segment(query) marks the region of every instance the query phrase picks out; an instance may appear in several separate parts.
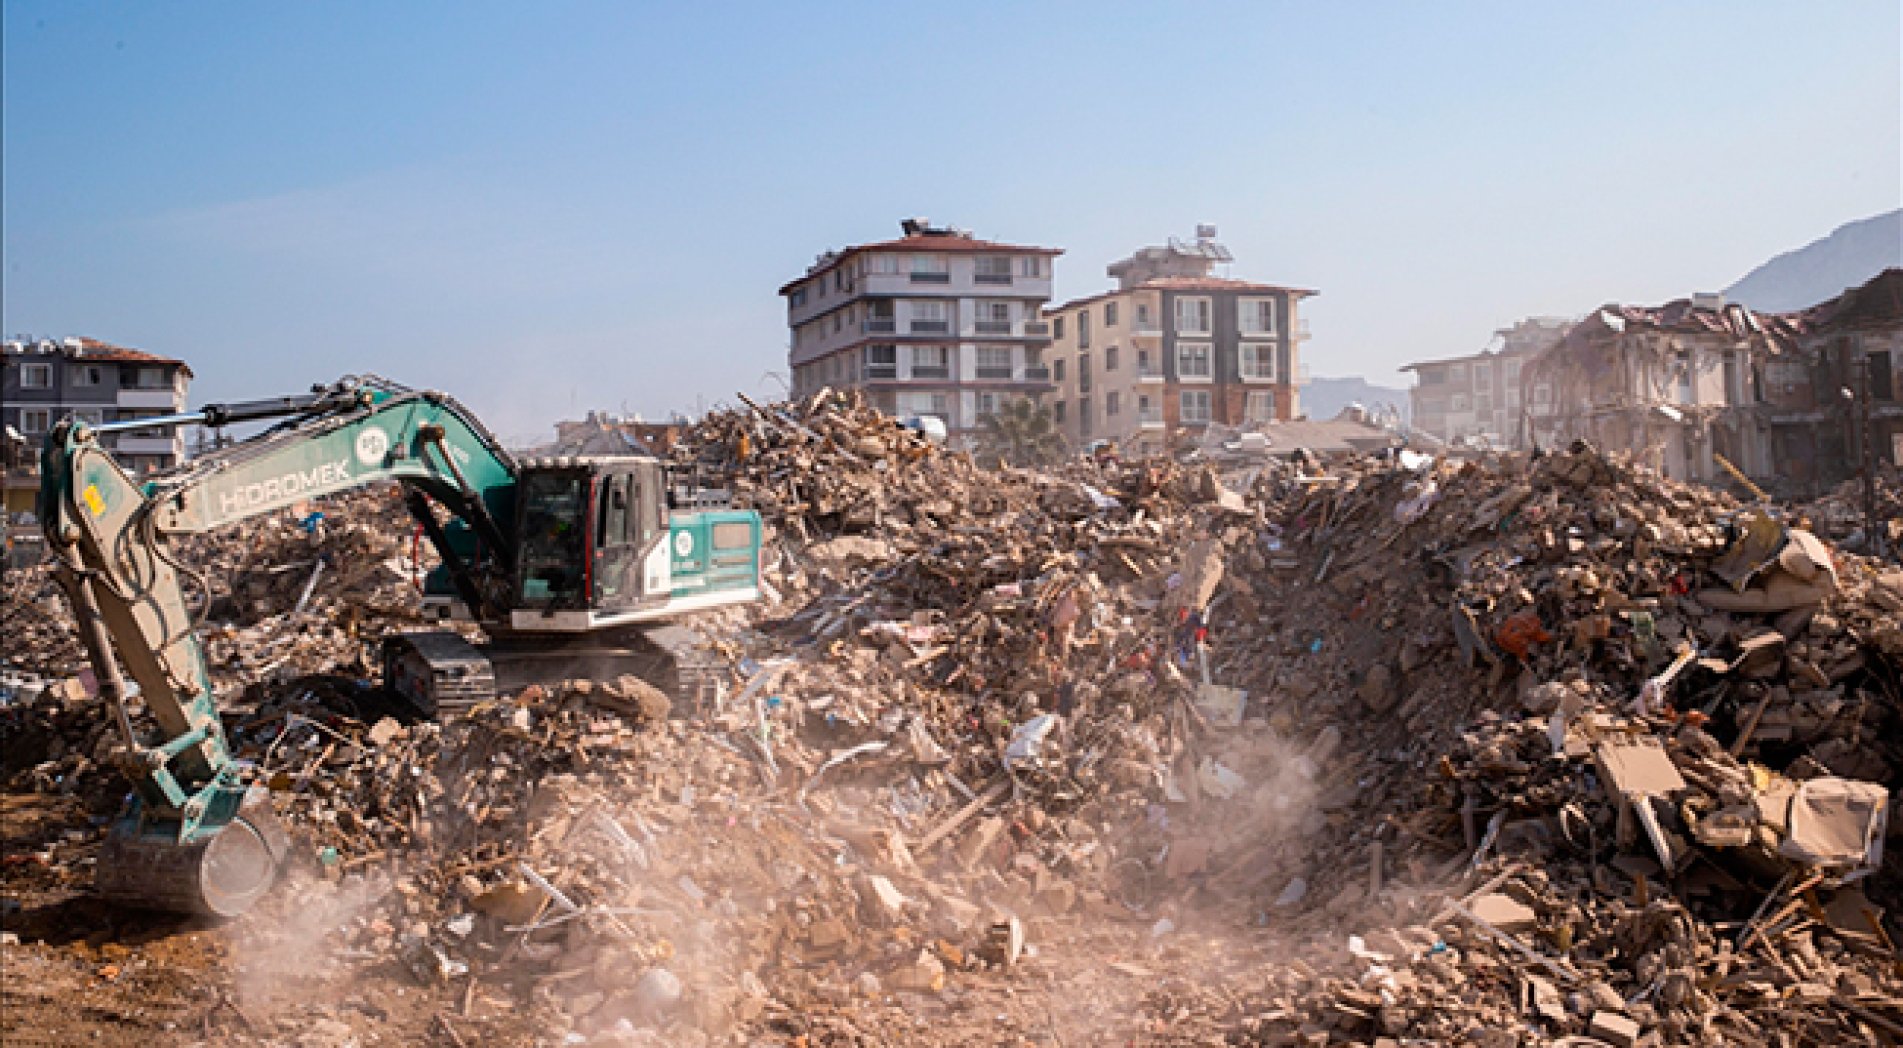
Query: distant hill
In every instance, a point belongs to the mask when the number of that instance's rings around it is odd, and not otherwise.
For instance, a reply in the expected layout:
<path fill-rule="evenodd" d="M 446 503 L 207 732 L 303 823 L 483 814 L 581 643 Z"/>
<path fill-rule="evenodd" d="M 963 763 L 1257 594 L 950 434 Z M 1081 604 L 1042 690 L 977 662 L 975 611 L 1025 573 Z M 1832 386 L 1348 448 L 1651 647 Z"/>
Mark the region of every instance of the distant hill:
<path fill-rule="evenodd" d="M 1859 286 L 1888 267 L 1903 266 L 1903 209 L 1844 224 L 1826 237 L 1801 248 L 1778 255 L 1746 275 L 1724 291 L 1727 301 L 1737 301 L 1759 311 L 1784 312 L 1802 309 L 1834 297 L 1847 288 Z"/>
<path fill-rule="evenodd" d="M 1310 418 L 1319 420 L 1332 419 L 1343 409 L 1354 403 L 1373 409 L 1383 406 L 1394 406 L 1404 420 L 1408 420 L 1410 409 L 1408 390 L 1377 386 L 1358 376 L 1338 378 L 1313 378 L 1302 388 L 1300 410 Z"/>

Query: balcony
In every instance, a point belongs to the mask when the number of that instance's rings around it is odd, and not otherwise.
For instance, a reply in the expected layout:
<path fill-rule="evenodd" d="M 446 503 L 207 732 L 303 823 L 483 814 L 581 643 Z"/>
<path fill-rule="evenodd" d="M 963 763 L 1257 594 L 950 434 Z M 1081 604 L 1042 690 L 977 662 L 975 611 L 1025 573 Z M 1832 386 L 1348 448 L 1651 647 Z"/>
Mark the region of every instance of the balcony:
<path fill-rule="evenodd" d="M 910 320 L 907 331 L 912 334 L 948 334 L 950 330 L 950 322 L 943 320 Z"/>
<path fill-rule="evenodd" d="M 1022 326 L 1022 336 L 1027 337 L 1033 337 L 1046 338 L 1050 336 L 1050 322 L 1041 320 L 1033 321 L 1026 320 Z"/>
<path fill-rule="evenodd" d="M 1137 421 L 1140 428 L 1151 429 L 1158 429 L 1163 428 L 1164 422 L 1161 412 L 1155 408 L 1145 410 L 1141 409 L 1137 412 Z"/>
<path fill-rule="evenodd" d="M 983 335 L 1011 335 L 1012 325 L 1010 321 L 988 320 L 979 320 L 974 322 L 973 329 L 976 334 Z"/>
<path fill-rule="evenodd" d="M 177 411 L 182 409 L 182 397 L 175 389 L 168 385 L 162 388 L 123 388 L 117 392 L 115 403 L 119 408 L 142 409 L 162 409 Z"/>
<path fill-rule="evenodd" d="M 1024 367 L 1024 382 L 1051 382 L 1051 370 L 1047 365 L 1035 364 Z"/>
<path fill-rule="evenodd" d="M 975 284 L 998 285 L 1012 285 L 1014 276 L 1008 272 L 1000 274 L 979 272 L 974 274 L 973 279 Z"/>
<path fill-rule="evenodd" d="M 950 272 L 920 272 L 916 271 L 909 274 L 910 282 L 917 284 L 949 284 L 951 277 Z"/>
<path fill-rule="evenodd" d="M 863 369 L 863 380 L 868 381 L 893 380 L 897 379 L 897 364 L 866 364 Z"/>
<path fill-rule="evenodd" d="M 1163 382 L 1165 377 L 1160 369 L 1153 366 L 1139 366 L 1136 372 L 1136 381 L 1141 382 Z"/>
<path fill-rule="evenodd" d="M 896 332 L 896 320 L 892 317 L 870 317 L 862 322 L 862 331 L 867 334 L 888 334 Z"/>
<path fill-rule="evenodd" d="M 979 365 L 974 368 L 974 378 L 988 380 L 1009 380 L 1013 378 L 1014 370 L 1011 365 Z"/>
<path fill-rule="evenodd" d="M 913 365 L 910 370 L 910 376 L 914 379 L 934 379 L 942 380 L 950 378 L 950 368 L 945 365 Z"/>

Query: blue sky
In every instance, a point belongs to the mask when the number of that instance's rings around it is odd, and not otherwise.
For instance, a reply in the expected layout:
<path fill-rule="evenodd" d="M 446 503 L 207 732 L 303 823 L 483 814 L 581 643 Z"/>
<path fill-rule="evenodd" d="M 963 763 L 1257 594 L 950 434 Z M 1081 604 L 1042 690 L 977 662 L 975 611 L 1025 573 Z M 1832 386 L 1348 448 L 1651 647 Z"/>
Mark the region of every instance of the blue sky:
<path fill-rule="evenodd" d="M 1806 4 L 598 4 L 58 4 L 11 0 L 4 5 L 3 331 L 88 335 L 186 358 L 196 366 L 195 400 L 261 396 L 364 370 L 459 394 L 506 435 L 528 437 L 589 406 L 657 415 L 773 388 L 787 340 L 777 288 L 826 248 L 896 235 L 899 217 L 922 214 L 993 238 L 1065 247 L 1055 277 L 1060 298 L 1102 290 L 1109 261 L 1212 221 L 1236 256 L 1232 275 L 1317 288 L 1305 358 L 1313 373 L 1392 381 L 1403 362 L 1479 349 L 1493 329 L 1525 314 L 1577 314 L 1606 301 L 1654 302 L 1727 285 L 1762 260 L 1903 202 L 1903 36 L 1896 2 Z"/>

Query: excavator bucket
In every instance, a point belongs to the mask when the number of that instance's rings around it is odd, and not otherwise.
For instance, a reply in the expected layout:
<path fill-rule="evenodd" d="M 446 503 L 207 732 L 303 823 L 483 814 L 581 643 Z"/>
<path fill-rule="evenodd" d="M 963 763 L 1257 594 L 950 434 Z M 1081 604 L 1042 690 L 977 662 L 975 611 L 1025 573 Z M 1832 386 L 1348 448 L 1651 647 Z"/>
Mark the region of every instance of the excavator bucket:
<path fill-rule="evenodd" d="M 181 845 L 174 834 L 145 823 L 135 815 L 119 821 L 108 839 L 97 862 L 96 893 L 109 901 L 128 906 L 228 918 L 243 914 L 270 889 L 289 842 L 271 807 L 268 791 L 254 786 L 236 816 L 215 834 Z"/>

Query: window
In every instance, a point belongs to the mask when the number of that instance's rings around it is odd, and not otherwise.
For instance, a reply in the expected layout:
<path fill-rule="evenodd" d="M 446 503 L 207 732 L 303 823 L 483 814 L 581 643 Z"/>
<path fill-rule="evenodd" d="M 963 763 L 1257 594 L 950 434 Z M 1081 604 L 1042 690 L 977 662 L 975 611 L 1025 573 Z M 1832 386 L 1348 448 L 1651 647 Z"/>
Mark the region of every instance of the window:
<path fill-rule="evenodd" d="M 1105 404 L 1105 416 L 1117 416 L 1120 412 L 1120 393 L 1117 391 L 1110 391 L 1106 393 Z"/>
<path fill-rule="evenodd" d="M 1011 330 L 1011 305 L 1010 301 L 983 300 L 976 303 L 974 329 L 976 334 L 1009 334 Z"/>
<path fill-rule="evenodd" d="M 1868 382 L 1870 400 L 1887 402 L 1895 399 L 1894 377 L 1891 351 L 1874 351 L 1867 354 Z"/>
<path fill-rule="evenodd" d="M 1136 326 L 1142 330 L 1151 330 L 1152 318 L 1149 304 L 1140 302 L 1136 306 Z"/>
<path fill-rule="evenodd" d="M 1177 373 L 1180 380 L 1208 380 L 1212 377 L 1211 364 L 1211 348 L 1209 343 L 1179 343 L 1177 347 Z"/>
<path fill-rule="evenodd" d="M 949 283 L 950 276 L 945 257 L 941 255 L 927 254 L 913 254 L 911 258 L 910 280 L 914 282 L 927 283 Z"/>
<path fill-rule="evenodd" d="M 72 365 L 69 369 L 69 384 L 76 386 L 96 386 L 104 383 L 105 368 L 97 365 Z"/>
<path fill-rule="evenodd" d="M 74 410 L 72 414 L 76 418 L 91 425 L 98 425 L 102 423 L 104 418 L 104 410 L 97 408 L 83 408 Z"/>
<path fill-rule="evenodd" d="M 1520 381 L 1522 364 L 1521 360 L 1508 360 L 1505 365 L 1505 381 L 1511 387 L 1517 387 Z"/>
<path fill-rule="evenodd" d="M 979 392 L 976 397 L 977 416 L 981 417 L 995 415 L 998 411 L 1002 401 L 1002 395 L 994 392 Z"/>
<path fill-rule="evenodd" d="M 1060 424 L 1066 422 L 1067 410 L 1067 402 L 1060 400 L 1053 403 L 1053 421 Z"/>
<path fill-rule="evenodd" d="M 1139 422 L 1145 424 L 1161 423 L 1161 418 L 1151 397 L 1147 395 L 1139 394 L 1137 398 L 1137 410 Z"/>
<path fill-rule="evenodd" d="M 943 379 L 949 377 L 948 348 L 943 346 L 914 346 L 911 352 L 912 361 L 911 378 L 934 378 Z"/>
<path fill-rule="evenodd" d="M 171 385 L 162 367 L 139 367 L 123 366 L 120 370 L 120 383 L 122 387 L 142 389 L 165 389 Z"/>
<path fill-rule="evenodd" d="M 1063 357 L 1055 357 L 1052 362 L 1052 377 L 1054 382 L 1061 382 L 1065 380 L 1066 362 Z"/>
<path fill-rule="evenodd" d="M 869 379 L 890 379 L 897 377 L 897 347 L 893 345 L 869 345 L 865 351 L 864 378 Z"/>
<path fill-rule="evenodd" d="M 1243 343 L 1240 347 L 1240 375 L 1244 380 L 1276 381 L 1276 346 L 1272 344 L 1256 343 Z"/>
<path fill-rule="evenodd" d="M 20 387 L 27 389 L 43 389 L 52 387 L 52 365 L 45 363 L 25 363 L 20 366 Z"/>
<path fill-rule="evenodd" d="M 978 346 L 975 351 L 975 377 L 979 379 L 1010 379 L 1013 374 L 1012 352 L 1009 347 L 993 346 Z"/>
<path fill-rule="evenodd" d="M 910 322 L 909 331 L 915 333 L 934 333 L 943 334 L 949 332 L 948 311 L 944 302 L 937 300 L 914 300 L 909 303 Z"/>
<path fill-rule="evenodd" d="M 1248 392 L 1245 402 L 1245 420 L 1251 422 L 1265 422 L 1274 420 L 1274 395 L 1270 392 Z"/>
<path fill-rule="evenodd" d="M 900 256 L 889 253 L 881 253 L 872 255 L 871 262 L 871 272 L 880 275 L 897 275 L 900 271 Z"/>
<path fill-rule="evenodd" d="M 991 284 L 1008 284 L 1012 282 L 1012 271 L 1011 258 L 1007 256 L 979 256 L 975 261 L 974 279 L 976 283 Z"/>
<path fill-rule="evenodd" d="M 1090 348 L 1090 314 L 1088 308 L 1080 311 L 1076 314 L 1077 336 L 1079 349 Z"/>
<path fill-rule="evenodd" d="M 1469 381 L 1467 364 L 1457 364 L 1449 367 L 1447 373 L 1449 381 L 1465 386 Z"/>
<path fill-rule="evenodd" d="M 1427 386 L 1443 384 L 1447 381 L 1447 374 L 1445 369 L 1436 367 L 1423 367 L 1418 370 L 1421 386 Z"/>
<path fill-rule="evenodd" d="M 1053 318 L 1052 322 L 1053 326 L 1052 333 L 1054 340 L 1062 340 L 1065 336 L 1064 318 L 1061 315 Z"/>
<path fill-rule="evenodd" d="M 1243 298 L 1238 300 L 1238 310 L 1239 330 L 1245 335 L 1272 335 L 1276 333 L 1276 301 L 1271 298 Z"/>
<path fill-rule="evenodd" d="M 833 333 L 841 332 L 844 321 L 843 311 L 837 311 L 833 314 L 832 321 L 833 319 L 832 329 Z"/>
<path fill-rule="evenodd" d="M 1108 372 L 1118 370 L 1119 362 L 1119 347 L 1113 345 L 1106 348 L 1104 352 L 1104 370 Z"/>
<path fill-rule="evenodd" d="M 1137 353 L 1137 373 L 1139 377 L 1149 377 L 1157 375 L 1148 349 L 1138 348 Z"/>
<path fill-rule="evenodd" d="M 1489 391 L 1491 387 L 1491 369 L 1483 364 L 1475 367 L 1473 386 L 1476 391 Z"/>
<path fill-rule="evenodd" d="M 1176 299 L 1175 306 L 1176 329 L 1179 333 L 1194 334 L 1210 334 L 1212 317 L 1211 299 L 1204 297 L 1184 297 Z"/>
<path fill-rule="evenodd" d="M 20 416 L 22 433 L 28 435 L 44 434 L 50 427 L 50 409 L 42 408 L 22 409 Z"/>
<path fill-rule="evenodd" d="M 1044 276 L 1044 259 L 1040 256 L 1033 255 L 1020 258 L 1019 267 L 1019 275 L 1028 278 L 1036 278 Z"/>
<path fill-rule="evenodd" d="M 1085 351 L 1079 353 L 1077 363 L 1078 387 L 1081 392 L 1088 393 L 1092 388 L 1092 378 L 1089 353 Z"/>
<path fill-rule="evenodd" d="M 1469 410 L 1469 399 L 1467 395 L 1463 394 L 1455 394 L 1451 397 L 1450 404 L 1450 411 L 1455 412 L 1465 412 Z"/>
<path fill-rule="evenodd" d="M 1187 390 L 1180 393 L 1181 421 L 1185 423 L 1208 423 L 1211 418 L 1211 393 L 1206 390 Z"/>
<path fill-rule="evenodd" d="M 1104 304 L 1103 312 L 1104 316 L 1103 323 L 1106 328 L 1117 326 L 1118 321 L 1118 303 L 1114 301 L 1109 301 Z"/>

